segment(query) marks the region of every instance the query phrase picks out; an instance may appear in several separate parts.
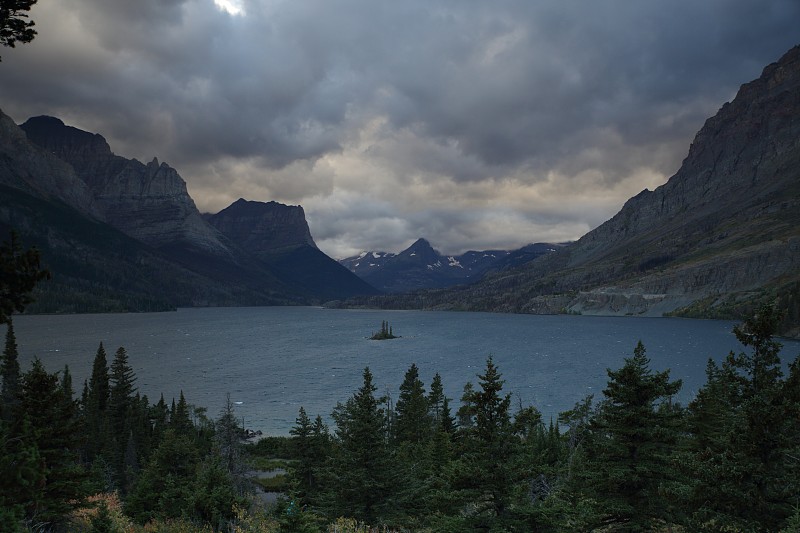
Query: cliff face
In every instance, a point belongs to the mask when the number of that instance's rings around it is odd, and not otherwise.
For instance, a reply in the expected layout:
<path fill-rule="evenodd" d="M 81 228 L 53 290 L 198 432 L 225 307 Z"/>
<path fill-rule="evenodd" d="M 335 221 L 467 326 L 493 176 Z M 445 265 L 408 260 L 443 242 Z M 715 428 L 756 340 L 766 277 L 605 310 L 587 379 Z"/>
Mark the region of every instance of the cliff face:
<path fill-rule="evenodd" d="M 273 271 L 288 285 L 300 293 L 323 301 L 378 293 L 375 289 L 319 250 L 313 240 L 301 206 L 286 206 L 275 202 L 264 203 L 240 199 L 215 215 L 206 215 L 206 219 L 234 244 L 246 250 Z"/>
<path fill-rule="evenodd" d="M 215 215 L 206 215 L 206 219 L 216 228 L 234 242 L 257 256 L 266 253 L 272 253 L 281 248 L 305 245 L 316 248 L 301 206 L 290 206 L 274 202 L 265 203 L 240 199 Z"/>
<path fill-rule="evenodd" d="M 760 78 L 742 86 L 733 102 L 724 104 L 715 117 L 709 118 L 696 136 L 680 169 L 666 184 L 652 192 L 646 190 L 630 200 L 616 216 L 582 238 L 571 250 L 570 265 L 577 265 L 613 254 L 633 240 L 645 239 L 658 245 L 662 256 L 675 256 L 685 253 L 686 249 L 705 245 L 710 233 L 732 219 L 736 219 L 735 233 L 749 232 L 748 224 L 774 214 L 775 209 L 789 209 L 797 204 L 798 163 L 800 159 L 800 47 L 794 47 L 778 62 L 765 68 Z M 727 229 L 713 236 L 721 240 L 731 238 L 731 232 Z"/>
<path fill-rule="evenodd" d="M 0 111 L 0 183 L 43 197 L 62 201 L 68 205 L 95 218 L 101 219 L 103 215 L 94 200 L 91 190 L 77 175 L 71 166 L 47 151 L 29 143 L 25 133 L 7 116 Z"/>
<path fill-rule="evenodd" d="M 796 281 L 800 272 L 800 47 L 795 47 L 776 63 L 765 68 L 760 78 L 742 86 L 733 102 L 725 104 L 698 133 L 679 171 L 664 185 L 652 192 L 646 191 L 628 201 L 617 215 L 570 247 L 567 268 L 607 273 L 606 279 L 597 280 L 606 287 L 577 287 L 589 293 L 571 303 L 570 308 L 584 312 L 615 311 L 602 302 L 610 294 L 626 313 L 671 311 L 712 295 L 720 302 L 732 294 L 773 289 Z M 628 296 L 647 297 L 646 305 L 640 302 L 630 309 L 621 304 Z"/>
<path fill-rule="evenodd" d="M 51 117 L 33 117 L 20 126 L 32 142 L 72 166 L 76 174 L 88 187 L 104 220 L 123 232 L 156 248 L 179 247 L 199 250 L 219 256 L 230 256 L 231 252 L 218 233 L 203 220 L 187 190 L 185 182 L 174 169 L 156 159 L 146 165 L 134 159 L 130 160 L 114 154 L 103 137 L 65 125 L 61 120 Z"/>
<path fill-rule="evenodd" d="M 360 294 L 374 294 L 374 289 L 318 250 L 313 242 L 302 208 L 278 204 L 240 201 L 207 221 L 198 211 L 178 171 L 155 159 L 147 164 L 114 155 L 104 137 L 67 126 L 53 117 L 35 117 L 20 127 L 0 113 L 0 230 L 4 234 L 12 228 L 20 232 L 24 242 L 38 246 L 55 277 L 36 309 L 49 312 L 60 311 L 149 310 L 192 305 L 237 305 L 308 304 Z M 230 236 L 209 224 L 215 219 Z"/>
<path fill-rule="evenodd" d="M 629 200 L 618 214 L 574 243 L 518 269 L 496 273 L 461 291 L 426 294 L 426 301 L 433 307 L 541 313 L 576 312 L 587 314 L 627 314 L 660 316 L 665 313 L 734 318 L 736 314 L 761 301 L 792 301 L 800 288 L 800 47 L 795 47 L 763 71 L 760 78 L 742 86 L 735 99 L 721 108 L 697 134 L 680 169 L 667 183 L 653 191 L 646 190 Z"/>

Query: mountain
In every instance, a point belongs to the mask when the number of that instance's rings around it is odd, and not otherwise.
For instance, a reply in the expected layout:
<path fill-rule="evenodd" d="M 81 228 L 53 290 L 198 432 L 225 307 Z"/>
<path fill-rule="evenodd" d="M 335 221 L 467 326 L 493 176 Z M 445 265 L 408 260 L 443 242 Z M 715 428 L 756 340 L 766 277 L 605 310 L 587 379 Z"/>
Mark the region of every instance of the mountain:
<path fill-rule="evenodd" d="M 300 294 L 325 300 L 346 298 L 354 294 L 376 294 L 378 291 L 319 250 L 313 240 L 302 207 L 285 205 L 274 202 L 265 203 L 239 199 L 227 208 L 214 215 L 205 215 L 206 220 L 232 242 L 246 250 L 276 273 L 281 280 Z"/>
<path fill-rule="evenodd" d="M 766 67 L 759 78 L 742 86 L 732 102 L 724 104 L 715 116 L 709 118 L 697 134 L 678 172 L 654 191 L 645 190 L 629 200 L 615 216 L 577 241 L 518 268 L 492 273 L 478 283 L 455 290 L 425 292 L 426 306 L 434 308 L 542 313 L 567 312 L 589 314 L 662 316 L 667 315 L 737 318 L 762 301 L 777 301 L 788 313 L 786 329 L 800 325 L 800 119 L 800 47 L 793 48 L 777 62 Z M 418 306 L 422 300 L 416 295 L 404 301 L 394 297 L 392 306 Z"/>
<path fill-rule="evenodd" d="M 88 187 L 105 221 L 128 235 L 152 246 L 170 251 L 181 249 L 198 251 L 217 256 L 230 256 L 231 252 L 219 235 L 202 218 L 187 190 L 185 182 L 172 167 L 155 159 L 146 164 L 114 154 L 103 136 L 66 126 L 59 118 L 40 116 L 29 119 L 20 126 L 29 140 L 44 150 L 72 166 L 76 174 Z"/>
<path fill-rule="evenodd" d="M 284 208 L 294 216 L 262 220 L 261 234 L 246 238 L 241 231 L 231 239 L 207 221 L 198 211 L 178 171 L 155 159 L 147 164 L 114 155 L 104 137 L 74 128 L 53 117 L 34 117 L 19 127 L 0 111 L 0 228 L 5 236 L 13 228 L 21 234 L 23 244 L 37 246 L 42 252 L 43 264 L 53 272 L 53 281 L 43 284 L 34 311 L 65 312 L 124 310 L 157 310 L 196 305 L 264 305 L 307 304 L 376 291 L 316 249 L 301 208 Z M 286 243 L 301 243 L 304 247 L 287 255 Z M 262 258 L 272 245 L 276 255 L 269 260 Z M 268 225 L 273 240 L 263 240 L 263 231 Z M 251 251 L 246 246 L 259 241 L 261 247 Z M 332 263 L 339 277 L 330 274 Z M 322 287 L 320 279 L 330 282 Z"/>
<path fill-rule="evenodd" d="M 363 252 L 357 256 L 339 260 L 342 264 L 367 282 L 385 292 L 400 293 L 429 288 L 441 288 L 475 281 L 491 270 L 501 270 L 530 261 L 540 255 L 554 251 L 554 245 L 546 244 L 532 244 L 513 252 L 501 250 L 477 251 L 468 251 L 461 255 L 445 256 L 436 251 L 426 239 L 420 238 L 407 249 L 397 254 L 384 252 Z"/>

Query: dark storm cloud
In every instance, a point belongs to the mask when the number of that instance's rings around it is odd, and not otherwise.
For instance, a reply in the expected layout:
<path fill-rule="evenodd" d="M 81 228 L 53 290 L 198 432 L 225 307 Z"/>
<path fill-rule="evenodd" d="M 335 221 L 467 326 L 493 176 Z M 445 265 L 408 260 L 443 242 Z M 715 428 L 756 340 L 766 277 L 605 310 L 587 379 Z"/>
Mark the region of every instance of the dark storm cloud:
<path fill-rule="evenodd" d="M 795 0 L 622 1 L 584 2 L 565 0 L 481 2 L 471 0 L 382 2 L 360 0 L 242 1 L 240 15 L 232 15 L 208 0 L 142 0 L 135 2 L 64 0 L 37 5 L 31 13 L 40 33 L 34 42 L 4 55 L 0 71 L 0 107 L 20 122 L 31 115 L 54 114 L 74 125 L 103 133 L 117 153 L 146 160 L 155 155 L 179 169 L 201 209 L 219 209 L 240 196 L 304 204 L 317 240 L 338 255 L 369 247 L 395 249 L 423 234 L 446 252 L 488 245 L 518 245 L 535 240 L 574 238 L 610 216 L 631 194 L 659 184 L 677 169 L 695 132 L 739 87 L 800 40 L 800 4 Z"/>

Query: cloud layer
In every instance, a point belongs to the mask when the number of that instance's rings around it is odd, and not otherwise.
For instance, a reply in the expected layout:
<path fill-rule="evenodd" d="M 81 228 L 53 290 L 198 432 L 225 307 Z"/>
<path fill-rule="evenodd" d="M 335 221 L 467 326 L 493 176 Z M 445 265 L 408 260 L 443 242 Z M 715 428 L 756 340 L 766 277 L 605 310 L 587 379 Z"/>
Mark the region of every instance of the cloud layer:
<path fill-rule="evenodd" d="M 400 250 L 422 235 L 444 252 L 515 247 L 531 242 L 573 240 L 614 214 L 629 196 L 663 183 L 679 166 L 696 131 L 737 89 L 800 40 L 800 4 L 795 0 L 721 0 L 661 2 L 618 0 L 591 3 L 568 0 L 482 2 L 467 0 L 380 2 L 361 0 L 138 0 L 134 2 L 65 0 L 36 4 L 30 14 L 40 34 L 31 44 L 4 51 L 0 71 L 0 107 L 20 123 L 32 115 L 51 114 L 74 126 L 103 134 L 118 154 L 148 160 L 155 156 L 178 169 L 201 210 L 218 211 L 240 197 L 304 205 L 315 240 L 330 255 L 342 257 L 363 249 Z"/>

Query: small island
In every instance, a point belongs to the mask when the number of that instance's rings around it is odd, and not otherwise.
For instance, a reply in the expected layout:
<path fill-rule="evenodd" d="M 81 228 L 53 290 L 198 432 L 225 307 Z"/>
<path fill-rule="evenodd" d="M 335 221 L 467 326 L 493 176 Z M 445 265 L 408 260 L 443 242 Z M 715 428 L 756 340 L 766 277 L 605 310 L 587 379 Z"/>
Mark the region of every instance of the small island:
<path fill-rule="evenodd" d="M 399 338 L 399 336 L 393 335 L 392 327 L 389 325 L 388 321 L 382 321 L 381 328 L 379 332 L 373 334 L 370 338 L 370 340 L 385 340 Z"/>

